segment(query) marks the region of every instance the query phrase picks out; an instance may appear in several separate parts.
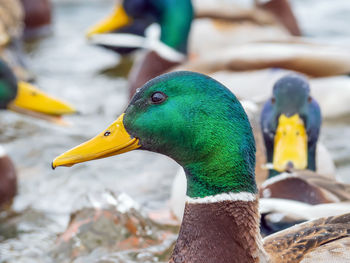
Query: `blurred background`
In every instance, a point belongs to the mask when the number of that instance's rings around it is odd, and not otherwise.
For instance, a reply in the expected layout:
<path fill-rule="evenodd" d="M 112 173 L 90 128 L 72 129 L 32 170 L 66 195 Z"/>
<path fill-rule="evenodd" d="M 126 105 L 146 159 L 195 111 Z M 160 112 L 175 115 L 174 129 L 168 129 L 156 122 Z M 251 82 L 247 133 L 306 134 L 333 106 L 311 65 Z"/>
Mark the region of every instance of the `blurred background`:
<path fill-rule="evenodd" d="M 80 208 L 93 206 L 100 202 L 108 202 L 108 198 L 116 193 L 126 192 L 142 209 L 142 213 L 165 208 L 169 197 L 171 184 L 178 167 L 175 162 L 166 157 L 148 152 L 136 151 L 116 157 L 78 165 L 70 169 L 58 169 L 53 171 L 50 164 L 53 158 L 59 154 L 97 134 L 115 119 L 124 109 L 128 102 L 127 75 L 130 65 L 127 61 L 118 66 L 122 58 L 117 53 L 89 44 L 85 37 L 86 29 L 109 13 L 115 5 L 115 0 L 52 0 L 52 27 L 49 35 L 39 40 L 25 42 L 26 63 L 35 76 L 36 82 L 41 89 L 51 94 L 59 96 L 72 104 L 79 110 L 79 114 L 65 118 L 70 124 L 67 128 L 9 112 L 1 112 L 0 141 L 17 167 L 19 190 L 13 204 L 13 214 L 0 213 L 0 262 L 15 263 L 40 262 L 146 262 L 165 261 L 159 255 L 166 252 L 176 235 L 171 234 L 152 250 L 132 251 L 127 256 L 101 248 L 95 249 L 85 244 L 83 249 L 73 250 L 58 244 L 57 238 L 67 227 L 72 213 Z M 303 35 L 319 40 L 346 46 L 350 45 L 350 2 L 346 0 L 289 0 L 298 21 Z M 350 182 L 350 115 L 324 119 L 320 139 L 329 150 L 337 168 L 337 178 L 345 182 Z M 70 246 L 79 248 L 81 240 L 72 240 Z M 154 241 L 158 238 L 148 231 L 144 234 Z M 232 1 L 243 6 L 249 6 L 245 0 Z M 158 225 L 150 225 L 150 231 L 160 231 Z M 133 216 L 141 221 L 146 219 L 137 214 Z M 106 198 L 101 201 L 101 193 L 106 193 Z M 131 206 L 136 205 L 125 196 Z M 174 233 L 173 229 L 169 227 L 169 233 Z"/>

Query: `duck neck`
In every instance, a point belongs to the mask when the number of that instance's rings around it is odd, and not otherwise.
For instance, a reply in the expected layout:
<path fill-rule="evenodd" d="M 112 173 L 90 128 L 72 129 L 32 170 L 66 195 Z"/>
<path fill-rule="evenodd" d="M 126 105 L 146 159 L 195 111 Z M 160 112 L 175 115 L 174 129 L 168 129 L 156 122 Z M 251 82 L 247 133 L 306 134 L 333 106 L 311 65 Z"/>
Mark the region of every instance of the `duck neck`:
<path fill-rule="evenodd" d="M 222 263 L 237 263 L 245 262 L 249 263 L 262 262 L 268 262 L 266 255 L 262 247 L 261 238 L 259 232 L 259 217 L 257 196 L 254 193 L 243 192 L 239 193 L 226 193 L 200 198 L 187 198 L 183 219 L 178 239 L 170 262 L 202 263 L 217 262 L 219 258 Z"/>

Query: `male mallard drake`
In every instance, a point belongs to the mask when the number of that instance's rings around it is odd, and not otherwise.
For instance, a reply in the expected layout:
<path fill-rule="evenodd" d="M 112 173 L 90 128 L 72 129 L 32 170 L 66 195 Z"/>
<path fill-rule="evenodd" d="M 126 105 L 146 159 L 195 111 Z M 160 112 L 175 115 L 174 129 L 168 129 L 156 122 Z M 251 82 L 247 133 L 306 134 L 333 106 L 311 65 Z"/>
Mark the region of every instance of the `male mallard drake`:
<path fill-rule="evenodd" d="M 236 14 L 233 14 L 234 18 L 223 15 L 220 17 L 215 17 L 215 22 L 208 18 L 197 19 L 194 21 L 194 12 L 192 4 L 190 0 L 163 1 L 127 0 L 117 6 L 113 14 L 90 29 L 87 35 L 96 43 L 104 45 L 126 47 L 130 48 L 137 47 L 146 47 L 151 50 L 143 54 L 136 62 L 135 66 L 132 68 L 129 79 L 130 87 L 130 94 L 133 95 L 136 89 L 142 86 L 145 82 L 154 77 L 185 61 L 188 56 L 188 48 L 192 56 L 200 56 L 205 53 L 214 49 L 240 43 L 244 43 L 252 41 L 289 39 L 289 34 L 279 27 L 277 31 L 271 29 L 273 23 L 269 19 L 270 25 L 266 31 L 258 21 L 241 24 L 237 23 Z M 159 38 L 154 34 L 147 40 L 123 34 L 113 35 L 103 34 L 107 32 L 130 33 L 140 35 L 144 35 L 144 29 L 152 23 L 156 23 L 160 25 L 160 33 Z M 205 8 L 200 14 L 201 17 L 212 16 Z M 192 31 L 191 36 L 189 33 L 193 21 Z M 239 21 L 245 18 L 237 16 Z M 197 2 L 200 7 L 203 3 Z M 248 29 L 251 34 L 246 34 Z M 264 30 L 263 34 L 258 32 Z M 213 35 L 209 39 L 208 35 Z"/>
<path fill-rule="evenodd" d="M 319 262 L 318 252 L 324 253 L 326 248 L 332 248 L 349 243 L 350 215 L 321 219 L 296 226 L 286 231 L 280 232 L 262 241 L 259 232 L 258 192 L 254 176 L 255 156 L 255 147 L 253 134 L 247 116 L 237 98 L 220 83 L 204 75 L 191 72 L 177 72 L 163 75 L 148 82 L 135 94 L 125 112 L 104 131 L 89 141 L 57 157 L 51 167 L 68 166 L 87 161 L 111 156 L 137 149 L 147 150 L 167 155 L 180 164 L 185 170 L 188 182 L 186 207 L 179 235 L 170 262 L 206 263 L 213 262 L 231 263 L 238 262 Z M 348 250 L 340 248 L 338 253 L 331 253 L 327 256 L 328 262 L 341 260 L 349 256 Z"/>
<path fill-rule="evenodd" d="M 220 26 L 208 26 L 208 23 L 198 23 L 197 19 L 193 22 L 194 17 L 192 4 L 190 0 L 172 1 L 150 1 L 131 0 L 124 1 L 116 9 L 114 14 L 90 30 L 88 34 L 96 43 L 119 45 L 125 47 L 144 47 L 149 50 L 143 53 L 136 61 L 129 75 L 130 96 L 134 94 L 135 90 L 140 87 L 148 80 L 181 64 L 182 65 L 174 70 L 188 70 L 208 74 L 224 70 L 237 71 L 254 70 L 275 67 L 298 71 L 316 77 L 346 74 L 350 72 L 350 54 L 347 50 L 324 45 L 317 45 L 303 39 L 293 38 L 288 34 L 278 38 L 281 34 L 276 33 L 266 34 L 262 37 L 250 27 L 233 27 L 226 26 L 227 22 Z M 149 37 L 143 38 L 120 34 L 101 34 L 127 25 L 131 26 L 135 18 L 154 22 L 160 25 L 160 34 L 148 29 Z M 225 36 L 220 41 L 216 41 L 219 37 L 217 35 Z M 193 57 L 187 61 L 188 56 Z M 212 45 L 212 39 L 216 42 Z"/>
<path fill-rule="evenodd" d="M 0 109 L 16 111 L 16 112 L 29 115 L 35 117 L 57 122 L 59 121 L 58 116 L 62 115 L 75 113 L 75 109 L 68 104 L 46 94 L 28 83 L 22 82 L 18 82 L 10 68 L 0 59 Z M 16 176 L 14 165 L 2 147 L 0 147 L 0 211 L 11 202 L 17 191 Z"/>
<path fill-rule="evenodd" d="M 133 36 L 145 36 L 145 31 L 147 27 L 153 23 L 161 23 L 165 21 L 169 22 L 169 19 L 158 19 L 157 12 L 163 12 L 165 17 L 175 12 L 180 13 L 184 17 L 191 20 L 193 25 L 192 27 L 189 44 L 190 53 L 197 55 L 212 49 L 234 44 L 244 43 L 252 41 L 272 40 L 276 41 L 289 39 L 289 35 L 280 24 L 276 21 L 275 17 L 260 9 L 248 8 L 243 8 L 231 2 L 223 1 L 193 1 L 196 20 L 188 16 L 193 15 L 184 9 L 185 5 L 174 5 L 171 0 L 163 4 L 156 1 L 143 1 L 127 0 L 121 5 L 117 6 L 112 14 L 100 22 L 90 28 L 87 33 L 87 37 L 95 44 L 100 44 L 123 54 L 131 52 L 136 48 L 143 47 L 136 43 L 142 38 L 132 37 Z M 284 17 L 291 17 L 291 23 L 284 23 L 285 26 L 298 35 L 301 35 L 294 17 L 288 4 L 285 0 L 273 0 L 266 4 L 258 3 L 256 5 L 262 8 L 269 5 L 278 5 L 280 10 L 277 16 L 284 10 Z M 173 28 L 177 27 L 179 23 L 176 18 L 173 24 L 163 29 Z M 107 34 L 112 32 L 119 34 L 114 38 Z M 185 42 L 187 39 L 187 35 L 181 35 L 177 33 L 179 38 L 183 37 Z M 248 35 L 245 33 L 248 29 L 252 33 Z M 156 8 L 164 5 L 163 9 Z M 206 37 L 209 35 L 213 36 L 210 38 Z M 187 0 L 189 5 L 191 0 Z"/>
<path fill-rule="evenodd" d="M 23 6 L 24 12 L 24 38 L 29 39 L 34 39 L 43 36 L 47 35 L 50 31 L 51 19 L 52 6 L 51 5 L 50 0 L 20 0 Z"/>
<path fill-rule="evenodd" d="M 317 102 L 310 96 L 310 89 L 307 79 L 300 75 L 287 75 L 276 82 L 273 88 L 273 95 L 265 104 L 262 111 L 260 120 L 261 128 L 265 144 L 267 158 L 267 162 L 272 164 L 272 169 L 270 169 L 269 178 L 281 172 L 294 169 L 301 170 L 309 169 L 316 172 L 316 148 L 322 120 L 320 107 Z"/>

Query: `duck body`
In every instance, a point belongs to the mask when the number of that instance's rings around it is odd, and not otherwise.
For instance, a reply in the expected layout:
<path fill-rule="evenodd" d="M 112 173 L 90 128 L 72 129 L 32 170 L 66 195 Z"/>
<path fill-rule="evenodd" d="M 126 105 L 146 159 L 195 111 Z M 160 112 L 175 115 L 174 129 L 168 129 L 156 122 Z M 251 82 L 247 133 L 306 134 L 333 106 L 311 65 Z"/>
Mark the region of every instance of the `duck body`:
<path fill-rule="evenodd" d="M 254 138 L 248 118 L 236 97 L 220 83 L 204 75 L 191 72 L 177 72 L 163 75 L 150 81 L 135 94 L 125 112 L 104 131 L 89 141 L 78 146 L 55 158 L 51 167 L 68 166 L 87 161 L 111 156 L 138 149 L 151 151 L 167 155 L 184 167 L 187 179 L 187 198 L 184 219 L 170 262 L 206 263 L 221 262 L 245 262 L 249 263 L 262 262 L 302 262 L 306 258 L 312 262 L 316 262 L 317 251 L 324 245 L 338 245 L 349 236 L 350 215 L 328 218 L 312 222 L 281 232 L 262 242 L 259 232 L 258 193 L 254 175 L 255 161 L 255 151 Z M 350 255 L 345 249 L 342 253 L 332 255 L 332 260 L 336 261 Z"/>

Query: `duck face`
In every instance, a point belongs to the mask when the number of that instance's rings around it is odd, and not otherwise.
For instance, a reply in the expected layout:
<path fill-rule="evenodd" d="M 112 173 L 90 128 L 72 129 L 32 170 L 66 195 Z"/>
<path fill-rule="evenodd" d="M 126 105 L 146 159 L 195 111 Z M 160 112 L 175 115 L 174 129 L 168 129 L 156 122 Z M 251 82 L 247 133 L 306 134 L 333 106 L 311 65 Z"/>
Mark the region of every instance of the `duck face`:
<path fill-rule="evenodd" d="M 163 75 L 150 81 L 140 90 L 134 96 L 124 113 L 108 128 L 91 140 L 61 155 L 54 160 L 53 167 L 62 166 L 69 166 L 86 161 L 110 156 L 136 149 L 142 149 L 167 155 L 184 167 L 188 176 L 188 196 L 197 197 L 231 191 L 243 191 L 256 192 L 254 172 L 255 162 L 255 146 L 250 125 L 242 106 L 233 94 L 221 84 L 206 76 L 190 72 L 177 72 Z"/>
<path fill-rule="evenodd" d="M 281 172 L 293 169 L 301 170 L 308 169 L 315 170 L 315 150 L 321 122 L 321 116 L 318 104 L 314 101 L 310 95 L 310 89 L 307 80 L 303 77 L 299 75 L 289 75 L 276 82 L 273 91 L 273 96 L 265 105 L 262 113 L 261 122 L 268 157 L 268 161 L 273 163 L 274 171 Z"/>

